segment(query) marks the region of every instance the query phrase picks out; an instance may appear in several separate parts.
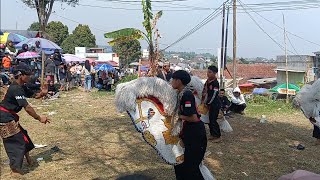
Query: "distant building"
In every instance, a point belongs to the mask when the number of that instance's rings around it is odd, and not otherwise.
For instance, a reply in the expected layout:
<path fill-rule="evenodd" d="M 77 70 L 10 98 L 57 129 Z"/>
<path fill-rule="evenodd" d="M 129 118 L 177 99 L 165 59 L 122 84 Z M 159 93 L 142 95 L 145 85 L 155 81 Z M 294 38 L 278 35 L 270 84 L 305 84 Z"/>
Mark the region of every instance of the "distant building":
<path fill-rule="evenodd" d="M 104 48 L 95 48 L 79 47 L 75 47 L 75 55 L 81 58 L 90 58 L 96 60 L 96 62 L 100 62 L 113 61 L 119 64 L 119 58 L 116 53 L 110 53 Z"/>
<path fill-rule="evenodd" d="M 142 52 L 142 58 L 148 59 L 149 57 L 149 50 L 145 49 L 143 49 Z"/>
<path fill-rule="evenodd" d="M 315 57 L 316 56 L 302 55 L 289 55 L 288 58 L 288 82 L 292 84 L 307 83 L 313 81 L 317 78 L 316 75 L 315 62 L 316 64 Z M 277 56 L 276 62 L 277 64 L 277 83 L 279 84 L 286 83 L 286 61 L 285 56 Z"/>

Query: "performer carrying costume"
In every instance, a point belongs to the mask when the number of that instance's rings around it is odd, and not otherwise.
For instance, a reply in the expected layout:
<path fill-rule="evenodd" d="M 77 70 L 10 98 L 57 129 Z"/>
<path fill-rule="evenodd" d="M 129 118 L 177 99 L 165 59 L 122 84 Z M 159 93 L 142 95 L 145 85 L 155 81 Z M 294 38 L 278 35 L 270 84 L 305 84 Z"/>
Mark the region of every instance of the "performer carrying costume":
<path fill-rule="evenodd" d="M 209 109 L 209 125 L 211 137 L 209 139 L 214 141 L 215 142 L 220 142 L 221 140 L 221 134 L 220 127 L 217 121 L 221 106 L 219 100 L 218 93 L 219 95 L 219 82 L 217 81 L 216 74 L 218 71 L 217 67 L 213 66 L 209 66 L 208 68 L 207 75 L 208 79 L 205 84 L 204 87 L 202 97 L 201 104 L 206 104 Z"/>
<path fill-rule="evenodd" d="M 29 81 L 31 73 L 31 69 L 24 63 L 20 63 L 14 70 L 15 81 L 11 84 L 3 100 L 0 104 L 0 136 L 3 140 L 4 145 L 5 149 L 10 161 L 10 166 L 13 173 L 17 173 L 22 174 L 21 170 L 24 156 L 26 156 L 27 161 L 30 165 L 32 162 L 28 152 L 34 148 L 33 144 L 27 133 L 27 131 L 22 128 L 19 123 L 19 117 L 17 114 L 23 107 L 27 113 L 35 119 L 45 124 L 49 122 L 48 118 L 45 116 L 39 116 L 31 106 L 27 103 L 26 97 L 32 96 L 32 93 L 28 92 L 28 88 L 25 87 L 25 84 Z M 47 89 L 43 87 L 42 91 L 36 94 L 34 98 L 40 98 L 46 95 Z"/>
<path fill-rule="evenodd" d="M 180 70 L 174 73 L 172 77 L 172 87 L 178 90 L 179 94 L 178 98 L 178 104 L 179 118 L 184 121 L 182 131 L 180 135 L 185 147 L 184 157 L 184 161 L 182 164 L 175 166 L 176 180 L 199 180 L 204 179 L 199 168 L 199 166 L 202 161 L 203 160 L 207 145 L 206 131 L 205 130 L 204 123 L 200 120 L 200 116 L 197 111 L 195 100 L 192 92 L 185 87 L 191 80 L 190 75 L 186 71 Z"/>
<path fill-rule="evenodd" d="M 294 100 L 295 105 L 299 107 L 300 107 L 304 114 L 310 121 L 314 126 L 313 137 L 317 139 L 315 145 L 320 145 L 320 94 L 320 79 L 316 81 L 311 85 L 308 84 L 304 86 L 303 87 L 299 93 Z"/>

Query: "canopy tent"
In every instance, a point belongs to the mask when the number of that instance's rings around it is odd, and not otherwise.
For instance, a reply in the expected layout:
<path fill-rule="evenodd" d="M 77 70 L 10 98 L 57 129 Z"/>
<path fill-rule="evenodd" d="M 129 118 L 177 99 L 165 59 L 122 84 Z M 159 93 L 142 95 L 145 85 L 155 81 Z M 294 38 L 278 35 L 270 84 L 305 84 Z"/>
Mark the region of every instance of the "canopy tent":
<path fill-rule="evenodd" d="M 106 71 L 110 72 L 115 71 L 115 68 L 108 64 L 99 64 L 93 68 L 98 71 Z"/>
<path fill-rule="evenodd" d="M 287 84 L 285 83 L 283 84 L 281 84 L 276 86 L 269 91 L 271 92 L 276 92 L 282 94 L 286 94 Z M 288 87 L 288 94 L 292 94 L 294 95 L 299 92 L 300 92 L 300 87 L 296 86 L 297 85 L 291 84 L 289 82 Z"/>
<path fill-rule="evenodd" d="M 253 92 L 251 93 L 254 94 L 259 95 L 263 95 L 268 93 L 268 89 L 264 88 L 254 88 Z"/>
<path fill-rule="evenodd" d="M 21 42 L 22 41 L 27 40 L 27 38 L 21 35 L 13 33 L 8 32 L 4 32 L 1 36 L 0 34 L 0 43 L 2 44 L 6 44 L 9 40 L 13 42 L 15 44 L 17 44 Z"/>
<path fill-rule="evenodd" d="M 40 43 L 40 49 L 46 53 L 46 54 L 50 54 L 54 53 L 55 50 L 60 50 L 58 51 L 62 52 L 62 48 L 58 46 L 58 45 L 51 41 L 46 39 L 40 38 L 29 38 L 31 39 L 27 39 L 21 42 L 16 45 L 16 48 L 22 48 L 23 43 L 24 44 L 27 44 L 29 47 L 34 46 L 34 47 L 36 46 L 35 44 L 38 40 Z"/>
<path fill-rule="evenodd" d="M 66 63 L 77 62 L 81 63 L 85 61 L 85 59 L 83 58 L 81 58 L 72 54 L 63 54 L 62 56 Z"/>
<path fill-rule="evenodd" d="M 37 58 L 41 56 L 39 54 L 35 52 L 30 52 L 28 51 L 26 52 L 21 53 L 15 58 L 20 59 L 28 59 Z"/>
<path fill-rule="evenodd" d="M 132 66 L 139 66 L 140 65 L 139 62 L 133 62 L 128 65 Z"/>
<path fill-rule="evenodd" d="M 141 66 L 140 69 L 142 71 L 148 71 L 149 69 L 149 68 L 145 66 Z"/>

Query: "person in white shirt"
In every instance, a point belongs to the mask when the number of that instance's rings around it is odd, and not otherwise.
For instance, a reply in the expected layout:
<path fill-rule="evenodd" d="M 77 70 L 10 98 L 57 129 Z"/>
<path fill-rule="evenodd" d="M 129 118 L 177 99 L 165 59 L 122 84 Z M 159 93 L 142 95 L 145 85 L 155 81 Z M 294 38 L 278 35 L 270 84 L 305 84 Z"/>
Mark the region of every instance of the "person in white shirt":
<path fill-rule="evenodd" d="M 76 74 L 76 82 L 78 86 L 82 86 L 81 75 L 82 69 L 83 69 L 79 62 L 76 62 L 75 68 Z"/>
<path fill-rule="evenodd" d="M 231 96 L 231 105 L 228 110 L 235 113 L 244 114 L 244 111 L 246 107 L 246 102 L 244 97 L 242 93 L 241 95 L 241 91 L 239 87 L 237 87 L 233 90 L 233 94 Z"/>
<path fill-rule="evenodd" d="M 84 74 L 85 83 L 84 84 L 85 92 L 90 92 L 91 90 L 92 85 L 91 87 L 92 76 L 91 76 L 95 71 L 93 67 L 90 63 L 89 60 L 86 60 L 85 63 L 84 68 L 82 68 L 82 74 Z"/>

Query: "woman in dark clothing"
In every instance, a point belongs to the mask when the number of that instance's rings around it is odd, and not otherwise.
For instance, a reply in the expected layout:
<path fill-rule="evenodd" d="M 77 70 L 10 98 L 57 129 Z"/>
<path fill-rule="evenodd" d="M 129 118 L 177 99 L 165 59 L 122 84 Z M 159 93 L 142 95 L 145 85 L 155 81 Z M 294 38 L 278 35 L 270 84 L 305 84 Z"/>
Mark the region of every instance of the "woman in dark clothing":
<path fill-rule="evenodd" d="M 92 83 L 91 84 L 92 88 L 95 87 L 96 83 L 95 80 L 96 82 L 96 73 L 93 73 L 91 74 L 92 78 Z M 95 62 L 92 62 L 92 67 L 95 68 L 96 64 Z"/>
<path fill-rule="evenodd" d="M 3 140 L 3 142 L 5 149 L 10 161 L 10 167 L 13 173 L 17 173 L 22 174 L 22 166 L 24 155 L 26 158 L 28 163 L 31 165 L 32 161 L 29 155 L 29 151 L 35 147 L 27 133 L 27 131 L 22 128 L 19 123 L 19 117 L 17 114 L 23 107 L 27 113 L 35 119 L 45 124 L 49 122 L 48 118 L 45 116 L 39 116 L 35 111 L 28 103 L 26 99 L 31 94 L 25 90 L 24 85 L 25 83 L 29 82 L 30 77 L 31 73 L 31 69 L 25 64 L 21 63 L 16 68 L 14 71 L 15 80 L 10 86 L 3 101 L 0 104 L 0 124 L 1 122 L 0 131 L 0 135 Z M 46 87 L 41 90 L 34 97 L 38 99 L 46 95 L 47 91 Z"/>
<path fill-rule="evenodd" d="M 67 72 L 67 68 L 65 64 L 63 63 L 61 63 L 59 67 L 59 74 L 60 82 L 59 80 L 61 87 L 60 85 L 60 90 L 64 90 L 65 88 L 66 80 Z"/>
<path fill-rule="evenodd" d="M 47 81 L 51 80 L 54 81 L 55 71 L 56 67 L 54 61 L 54 55 L 51 55 L 50 58 L 45 61 L 45 67 L 46 77 Z"/>
<path fill-rule="evenodd" d="M 23 48 L 18 51 L 17 56 L 22 53 L 25 52 L 29 51 L 27 50 L 29 49 L 27 44 L 23 44 L 22 47 Z"/>

